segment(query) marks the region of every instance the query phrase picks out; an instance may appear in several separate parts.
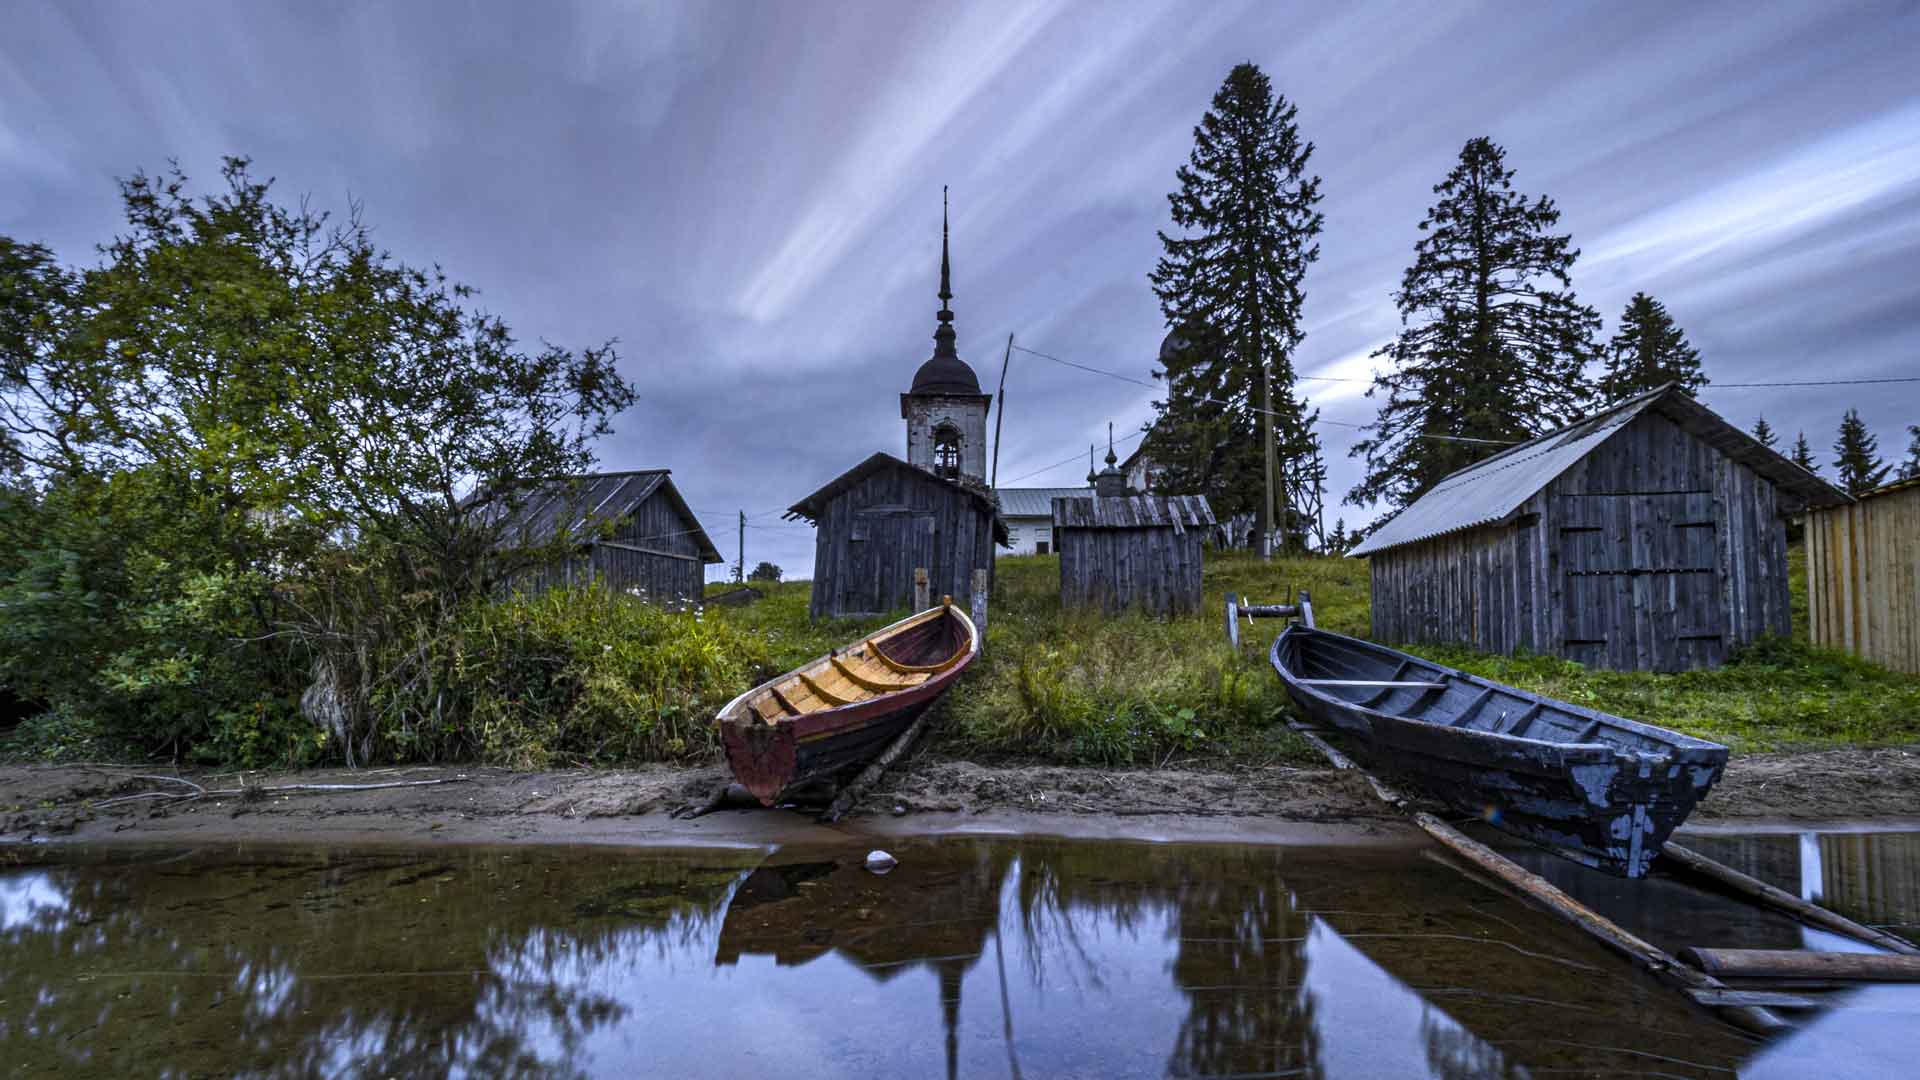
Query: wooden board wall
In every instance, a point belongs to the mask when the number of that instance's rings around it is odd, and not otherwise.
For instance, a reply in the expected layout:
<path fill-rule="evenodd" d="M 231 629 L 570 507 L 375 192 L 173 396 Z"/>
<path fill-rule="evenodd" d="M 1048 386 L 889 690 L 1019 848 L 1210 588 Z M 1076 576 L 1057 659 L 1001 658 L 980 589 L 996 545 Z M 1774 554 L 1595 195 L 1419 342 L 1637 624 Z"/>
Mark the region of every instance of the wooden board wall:
<path fill-rule="evenodd" d="M 578 555 L 522 577 L 518 587 L 536 592 L 555 587 L 597 584 L 628 593 L 646 601 L 677 606 L 697 600 L 704 589 L 705 571 L 700 545 L 691 531 L 699 524 L 683 516 L 661 490 L 656 490 L 620 523 L 606 543 L 594 543 Z"/>
<path fill-rule="evenodd" d="M 1508 520 L 1377 553 L 1371 557 L 1374 638 L 1386 642 L 1454 642 L 1501 654 L 1526 649 L 1615 670 L 1675 671 L 1719 666 L 1732 651 L 1764 634 L 1786 635 L 1790 629 L 1784 522 L 1778 517 L 1773 485 L 1660 415 L 1643 413 L 1541 489 Z"/>
<path fill-rule="evenodd" d="M 1839 648 L 1908 674 L 1920 674 L 1920 485 L 1870 497 L 1852 505 L 1813 512 L 1807 516 L 1806 536 L 1811 641 L 1818 645 Z"/>
<path fill-rule="evenodd" d="M 1063 608 L 1092 607 L 1114 614 L 1135 607 L 1159 617 L 1199 610 L 1202 602 L 1203 531 L 1192 527 L 1176 532 L 1172 526 L 1136 528 L 1055 528 L 1060 546 L 1060 595 Z"/>
<path fill-rule="evenodd" d="M 978 499 L 911 466 L 878 469 L 831 498 L 816 524 L 816 560 L 810 612 L 814 618 L 878 614 L 906 608 L 912 604 L 914 568 L 927 567 L 933 600 L 945 595 L 964 605 L 970 602 L 972 570 L 987 569 L 990 583 L 994 564 L 993 515 Z"/>

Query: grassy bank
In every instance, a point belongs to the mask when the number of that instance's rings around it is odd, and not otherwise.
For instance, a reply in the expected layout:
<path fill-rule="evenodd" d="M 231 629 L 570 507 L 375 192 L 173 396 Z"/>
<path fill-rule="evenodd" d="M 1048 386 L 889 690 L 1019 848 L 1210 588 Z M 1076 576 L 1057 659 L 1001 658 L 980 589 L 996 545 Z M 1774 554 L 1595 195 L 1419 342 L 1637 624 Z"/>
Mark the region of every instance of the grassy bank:
<path fill-rule="evenodd" d="M 1351 560 L 1209 557 L 1201 613 L 1169 621 L 1063 612 L 1057 601 L 1058 557 L 1034 556 L 999 560 L 986 659 L 942 705 L 939 747 L 948 752 L 978 757 L 1124 765 L 1179 760 L 1252 761 L 1313 760 L 1281 722 L 1287 704 L 1256 640 L 1236 656 L 1225 642 L 1219 613 L 1226 592 L 1273 602 L 1310 589 L 1320 626 L 1363 637 L 1368 631 L 1368 579 L 1365 564 Z M 1456 648 L 1422 647 L 1411 650 L 1472 672 L 1583 705 L 1722 741 L 1741 751 L 1920 742 L 1920 682 L 1841 654 L 1809 648 L 1805 643 L 1804 563 L 1794 549 L 1795 641 L 1764 642 L 1717 671 L 1663 675 L 1593 671 L 1553 658 L 1487 656 Z M 806 620 L 807 582 L 776 585 L 762 603 L 717 615 L 767 642 L 767 661 L 790 667 L 885 622 L 872 619 L 813 625 Z M 1252 636 L 1268 639 L 1278 626 L 1263 621 Z"/>

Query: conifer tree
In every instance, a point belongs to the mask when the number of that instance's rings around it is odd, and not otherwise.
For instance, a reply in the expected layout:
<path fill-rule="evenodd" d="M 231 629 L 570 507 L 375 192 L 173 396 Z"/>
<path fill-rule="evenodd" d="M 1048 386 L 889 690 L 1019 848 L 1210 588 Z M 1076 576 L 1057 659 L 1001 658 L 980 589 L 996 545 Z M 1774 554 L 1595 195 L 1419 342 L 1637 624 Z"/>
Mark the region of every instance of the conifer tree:
<path fill-rule="evenodd" d="M 1618 330 L 1608 343 L 1605 358 L 1606 368 L 1597 385 L 1602 399 L 1611 403 L 1677 381 L 1688 394 L 1696 394 L 1708 383 L 1697 353 L 1662 303 L 1641 291 L 1633 296 L 1624 310 Z"/>
<path fill-rule="evenodd" d="M 1907 430 L 1910 436 L 1910 441 L 1907 451 L 1907 456 L 1900 469 L 1899 478 L 1903 480 L 1920 478 L 1920 425 L 1910 425 Z"/>
<path fill-rule="evenodd" d="M 1319 507 L 1326 477 L 1313 425 L 1318 417 L 1296 393 L 1292 355 L 1304 337 L 1300 324 L 1305 270 L 1318 256 L 1320 180 L 1306 171 L 1314 146 L 1299 137 L 1295 106 L 1274 91 L 1266 74 L 1249 62 L 1232 69 L 1196 128 L 1189 163 L 1176 171 L 1180 189 L 1169 195 L 1172 219 L 1183 235 L 1159 234 L 1164 253 L 1150 277 L 1168 324 L 1182 340 L 1182 347 L 1162 350 L 1161 363 L 1168 390 L 1154 428 L 1172 489 L 1204 492 L 1222 515 L 1257 509 L 1263 548 L 1276 523 L 1289 538 L 1319 533 Z M 1272 468 L 1281 521 L 1273 523 L 1265 493 L 1267 469 Z M 1271 442 L 1266 444 L 1261 421 L 1271 419 Z"/>
<path fill-rule="evenodd" d="M 1882 485 L 1892 465 L 1881 460 L 1877 452 L 1877 439 L 1869 431 L 1855 409 L 1849 409 L 1843 418 L 1833 450 L 1836 454 L 1835 464 L 1841 487 L 1850 494 L 1856 495 Z"/>
<path fill-rule="evenodd" d="M 1362 505 L 1378 500 L 1397 508 L 1412 502 L 1446 475 L 1515 442 L 1524 441 L 1576 419 L 1593 397 L 1582 369 L 1595 355 L 1600 316 L 1576 299 L 1569 274 L 1578 255 L 1569 235 L 1553 232 L 1561 216 L 1550 197 L 1528 198 L 1514 190 L 1502 148 L 1483 136 L 1465 144 L 1457 165 L 1434 190 L 1439 197 L 1419 226 L 1423 233 L 1396 297 L 1403 327 L 1396 340 L 1374 354 L 1392 363 L 1367 392 L 1387 394 L 1367 437 L 1350 452 L 1366 459 L 1366 477 L 1348 493 L 1347 502 Z"/>
<path fill-rule="evenodd" d="M 1760 415 L 1757 419 L 1751 432 L 1754 438 L 1769 449 L 1775 449 L 1778 440 L 1776 434 L 1764 417 Z"/>
<path fill-rule="evenodd" d="M 1798 435 L 1790 456 L 1792 461 L 1810 473 L 1818 474 L 1819 468 L 1803 430 Z"/>

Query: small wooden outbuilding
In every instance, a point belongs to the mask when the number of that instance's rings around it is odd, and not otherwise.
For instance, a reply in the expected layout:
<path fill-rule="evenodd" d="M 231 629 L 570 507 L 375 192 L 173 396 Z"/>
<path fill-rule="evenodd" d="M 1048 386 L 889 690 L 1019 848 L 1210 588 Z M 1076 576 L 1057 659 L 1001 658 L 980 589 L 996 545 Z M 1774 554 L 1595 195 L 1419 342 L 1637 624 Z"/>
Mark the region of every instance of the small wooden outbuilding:
<path fill-rule="evenodd" d="M 927 569 L 932 599 L 950 595 L 957 603 L 970 606 L 973 571 L 986 570 L 991 587 L 995 545 L 1008 545 L 1008 534 L 990 490 L 965 476 L 946 478 L 885 453 L 877 453 L 792 506 L 785 517 L 807 521 L 816 526 L 816 558 L 810 612 L 813 618 L 879 614 L 906 608 L 913 602 L 915 568 Z"/>
<path fill-rule="evenodd" d="M 705 566 L 725 561 L 671 481 L 669 469 L 597 473 L 541 481 L 506 531 L 507 541 L 536 546 L 563 536 L 574 539 L 571 556 L 515 579 L 516 588 L 535 593 L 554 587 L 595 583 L 656 603 L 676 605 L 696 602 L 704 592 Z"/>
<path fill-rule="evenodd" d="M 1053 499 L 1053 527 L 1061 561 L 1060 595 L 1063 608 L 1092 606 L 1113 614 L 1136 607 L 1159 617 L 1196 611 L 1201 607 L 1203 542 L 1216 520 L 1204 496 L 1104 496 L 1088 495 Z"/>
<path fill-rule="evenodd" d="M 1787 515 L 1849 502 L 1846 495 L 1714 414 L 1673 383 L 1615 405 L 1590 418 L 1502 452 L 1449 476 L 1368 536 L 1351 554 L 1369 558 L 1372 589 L 1372 637 L 1387 643 L 1452 642 L 1500 654 L 1524 650 L 1572 659 L 1598 669 L 1668 671 L 1717 667 L 1735 649 L 1765 634 L 1786 635 L 1790 630 L 1785 528 Z"/>
<path fill-rule="evenodd" d="M 1805 519 L 1811 641 L 1817 645 L 1839 648 L 1903 673 L 1920 674 L 1920 477 L 1865 492 L 1855 502 L 1811 512 Z"/>

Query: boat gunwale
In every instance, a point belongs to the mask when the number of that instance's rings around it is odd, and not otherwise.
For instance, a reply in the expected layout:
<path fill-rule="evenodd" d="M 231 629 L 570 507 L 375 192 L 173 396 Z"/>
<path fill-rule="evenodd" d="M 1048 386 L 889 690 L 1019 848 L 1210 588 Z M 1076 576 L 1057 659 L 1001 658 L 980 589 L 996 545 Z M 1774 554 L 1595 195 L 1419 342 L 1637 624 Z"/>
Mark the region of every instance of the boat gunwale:
<path fill-rule="evenodd" d="M 1567 751 L 1585 751 L 1574 756 L 1581 758 L 1603 756 L 1632 764 L 1724 765 L 1731 751 L 1725 745 L 1503 684 L 1373 642 L 1295 624 L 1285 627 L 1272 644 L 1268 660 L 1292 692 L 1308 693 L 1327 705 L 1392 723 L 1418 725 L 1424 730 L 1442 731 L 1533 754 L 1550 747 L 1567 757 Z M 1301 642 L 1316 637 L 1351 640 L 1364 647 L 1412 660 L 1473 686 L 1507 692 L 1549 704 L 1586 719 L 1611 725 L 1667 743 L 1665 751 L 1632 749 L 1603 742 L 1569 742 L 1469 728 L 1460 728 L 1383 711 L 1348 701 L 1308 685 L 1280 660 L 1282 643 L 1295 634 Z"/>
<path fill-rule="evenodd" d="M 877 704 L 911 694 L 920 694 L 930 687 L 942 687 L 968 667 L 980 651 L 979 632 L 968 615 L 952 603 L 944 603 L 904 617 L 885 627 L 862 636 L 858 642 L 864 644 L 944 614 L 957 619 L 967 632 L 966 644 L 958 651 L 960 660 L 920 683 L 829 708 L 783 717 L 774 722 L 760 721 L 771 729 L 792 728 L 796 740 L 813 739 L 833 732 L 813 730 L 802 733 L 799 726 L 802 721 L 829 718 L 825 724 L 808 724 L 809 728 L 835 728 L 835 722 L 854 710 L 865 710 Z M 836 649 L 795 666 L 739 694 L 716 713 L 715 722 L 722 725 L 746 723 L 748 718 L 736 715 L 750 699 L 784 681 L 840 655 L 841 651 Z"/>

